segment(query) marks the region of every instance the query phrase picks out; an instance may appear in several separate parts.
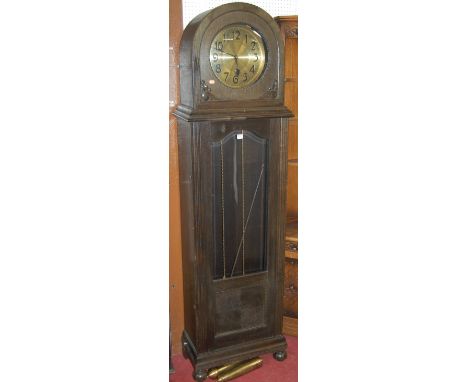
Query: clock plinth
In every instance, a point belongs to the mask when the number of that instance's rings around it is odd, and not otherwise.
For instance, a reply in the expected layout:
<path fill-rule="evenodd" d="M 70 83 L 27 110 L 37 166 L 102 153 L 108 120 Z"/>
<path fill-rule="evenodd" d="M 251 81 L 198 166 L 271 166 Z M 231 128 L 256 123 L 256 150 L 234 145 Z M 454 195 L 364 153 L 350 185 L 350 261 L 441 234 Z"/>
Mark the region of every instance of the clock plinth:
<path fill-rule="evenodd" d="M 185 328 L 182 339 L 184 354 L 194 365 L 194 379 L 203 381 L 209 368 L 254 357 L 266 353 L 273 353 L 277 360 L 285 359 L 286 342 L 281 333 L 283 309 L 282 304 L 286 194 L 288 117 L 293 115 L 284 105 L 283 44 L 277 24 L 264 10 L 246 3 L 230 3 L 198 15 L 185 29 L 181 43 L 180 91 L 181 101 L 174 114 L 178 117 L 179 166 L 181 198 Z"/>

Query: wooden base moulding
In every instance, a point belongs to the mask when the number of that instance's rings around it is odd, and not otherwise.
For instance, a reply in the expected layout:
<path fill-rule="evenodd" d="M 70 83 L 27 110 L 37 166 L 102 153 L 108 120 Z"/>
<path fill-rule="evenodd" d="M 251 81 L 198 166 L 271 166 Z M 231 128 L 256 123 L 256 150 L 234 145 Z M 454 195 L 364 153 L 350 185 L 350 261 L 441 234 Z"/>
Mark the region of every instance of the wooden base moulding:
<path fill-rule="evenodd" d="M 273 353 L 273 357 L 277 360 L 282 361 L 288 356 L 286 351 L 287 345 L 285 338 L 281 335 L 269 338 L 263 338 L 245 342 L 211 351 L 200 353 L 197 352 L 195 347 L 187 332 L 184 330 L 182 338 L 184 357 L 189 359 L 194 368 L 193 376 L 196 381 L 201 382 L 207 378 L 208 369 L 226 364 L 239 362 L 250 359 L 259 355 L 269 353 Z"/>

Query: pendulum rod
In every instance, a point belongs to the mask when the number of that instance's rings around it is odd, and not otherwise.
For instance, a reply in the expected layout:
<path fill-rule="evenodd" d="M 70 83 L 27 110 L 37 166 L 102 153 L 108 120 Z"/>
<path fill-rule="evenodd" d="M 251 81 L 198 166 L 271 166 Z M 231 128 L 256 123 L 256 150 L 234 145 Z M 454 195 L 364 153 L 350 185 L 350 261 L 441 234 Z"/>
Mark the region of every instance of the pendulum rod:
<path fill-rule="evenodd" d="M 244 146 L 243 131 L 242 129 L 241 150 L 241 155 L 242 187 L 242 222 L 243 232 L 245 229 L 245 217 L 244 219 L 245 213 L 245 188 L 244 167 Z M 242 274 L 245 275 L 245 240 L 243 237 L 242 244 Z"/>
<path fill-rule="evenodd" d="M 237 262 L 241 247 L 243 243 L 245 234 L 246 228 L 248 224 L 249 220 L 258 190 L 262 177 L 264 169 L 264 164 L 262 164 L 262 166 L 261 170 L 257 184 L 252 200 L 250 207 L 245 224 L 243 228 L 243 231 L 241 241 L 239 244 L 233 266 L 231 270 L 230 277 L 232 277 L 234 272 L 235 267 Z"/>
<path fill-rule="evenodd" d="M 226 265 L 225 244 L 225 223 L 224 202 L 224 166 L 223 149 L 223 145 L 222 140 L 220 145 L 221 157 L 221 204 L 222 212 L 222 241 L 223 263 L 223 279 L 226 278 Z"/>

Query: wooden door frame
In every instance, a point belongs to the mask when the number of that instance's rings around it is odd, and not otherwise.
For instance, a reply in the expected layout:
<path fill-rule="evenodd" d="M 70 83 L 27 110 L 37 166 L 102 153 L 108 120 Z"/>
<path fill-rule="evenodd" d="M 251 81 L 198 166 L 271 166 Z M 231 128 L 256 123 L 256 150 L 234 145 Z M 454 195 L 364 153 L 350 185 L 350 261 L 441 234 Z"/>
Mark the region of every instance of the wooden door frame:
<path fill-rule="evenodd" d="M 179 88 L 179 45 L 183 30 L 182 7 L 182 0 L 169 0 L 169 168 L 169 272 L 169 302 L 170 320 L 172 336 L 172 348 L 173 354 L 181 354 L 181 338 L 184 325 L 183 290 L 182 267 L 181 230 L 180 205 L 179 170 L 177 136 L 177 123 L 176 119 L 172 114 L 180 99 Z"/>

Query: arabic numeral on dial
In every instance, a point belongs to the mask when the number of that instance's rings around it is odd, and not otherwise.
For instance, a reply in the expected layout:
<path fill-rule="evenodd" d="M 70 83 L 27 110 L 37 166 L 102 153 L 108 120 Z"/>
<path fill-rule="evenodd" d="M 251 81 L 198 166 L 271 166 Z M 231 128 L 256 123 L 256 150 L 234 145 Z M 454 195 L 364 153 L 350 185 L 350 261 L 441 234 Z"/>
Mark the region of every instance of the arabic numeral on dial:
<path fill-rule="evenodd" d="M 239 80 L 238 76 L 234 76 L 232 80 L 234 84 L 237 84 L 238 82 L 238 78 Z"/>
<path fill-rule="evenodd" d="M 215 68 L 216 73 L 220 73 L 221 71 L 221 69 L 220 64 L 217 64 Z"/>
<path fill-rule="evenodd" d="M 224 72 L 225 76 L 225 80 L 226 82 L 229 75 L 229 72 Z"/>
<path fill-rule="evenodd" d="M 223 44 L 220 40 L 219 42 L 215 42 L 215 49 L 219 51 L 222 51 L 223 49 Z"/>
<path fill-rule="evenodd" d="M 256 48 L 256 43 L 257 42 L 253 41 L 251 43 L 251 50 L 255 50 Z"/>
<path fill-rule="evenodd" d="M 213 61 L 217 61 L 218 59 L 218 54 L 217 53 L 213 53 Z"/>
<path fill-rule="evenodd" d="M 248 78 L 247 75 L 247 73 L 243 73 L 243 82 L 246 82 Z"/>
<path fill-rule="evenodd" d="M 255 67 L 253 64 L 251 68 L 249 71 L 249 72 L 254 73 L 255 71 Z"/>
<path fill-rule="evenodd" d="M 240 39 L 240 32 L 239 30 L 235 30 L 234 33 L 235 39 L 238 40 Z"/>
<path fill-rule="evenodd" d="M 255 57 L 256 57 L 255 62 L 258 61 L 259 57 L 258 59 L 258 54 L 256 53 L 254 53 Z"/>
<path fill-rule="evenodd" d="M 247 34 L 245 34 L 245 42 L 247 45 L 248 41 L 247 42 L 248 37 Z"/>

